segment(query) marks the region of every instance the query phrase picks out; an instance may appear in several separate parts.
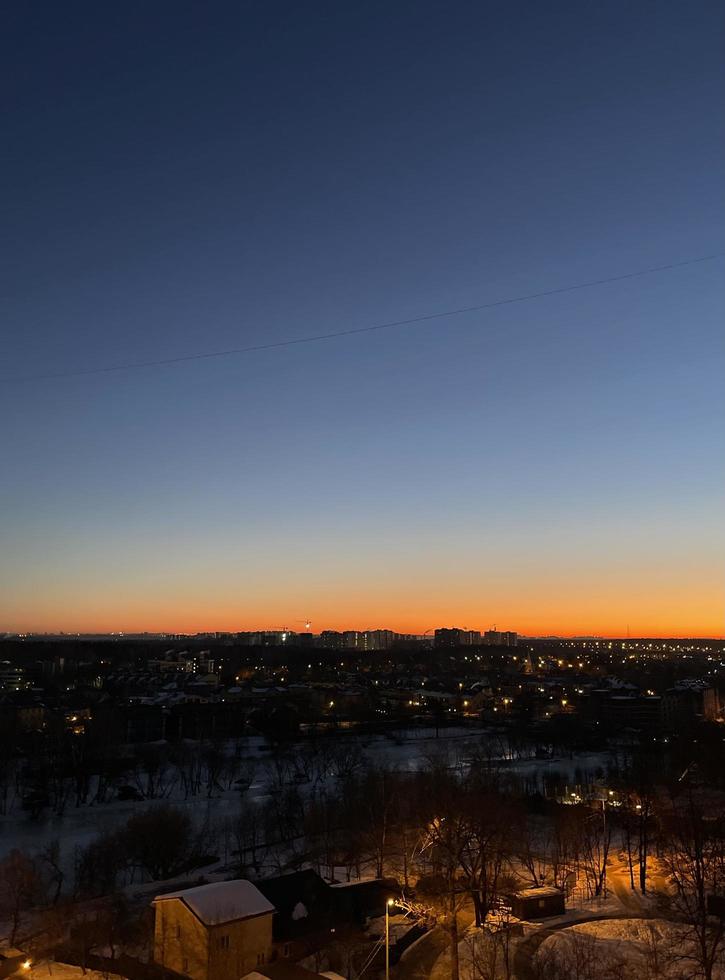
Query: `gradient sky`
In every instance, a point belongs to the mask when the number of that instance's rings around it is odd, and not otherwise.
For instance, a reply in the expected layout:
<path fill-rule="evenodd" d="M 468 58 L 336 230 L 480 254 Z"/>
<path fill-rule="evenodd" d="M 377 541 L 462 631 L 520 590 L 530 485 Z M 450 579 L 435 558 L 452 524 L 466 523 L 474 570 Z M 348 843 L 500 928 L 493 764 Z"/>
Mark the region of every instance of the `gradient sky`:
<path fill-rule="evenodd" d="M 725 121 L 722 111 L 725 8 L 719 0 L 412 2 L 23 2 L 2 5 L 3 210 L 0 531 L 0 630 L 89 630 L 302 628 L 375 627 L 420 631 L 443 624 L 547 632 L 658 635 L 723 634 L 725 304 L 722 259 L 532 302 L 317 344 L 121 373 L 37 381 L 25 377 L 295 338 L 477 304 L 723 251 Z"/>

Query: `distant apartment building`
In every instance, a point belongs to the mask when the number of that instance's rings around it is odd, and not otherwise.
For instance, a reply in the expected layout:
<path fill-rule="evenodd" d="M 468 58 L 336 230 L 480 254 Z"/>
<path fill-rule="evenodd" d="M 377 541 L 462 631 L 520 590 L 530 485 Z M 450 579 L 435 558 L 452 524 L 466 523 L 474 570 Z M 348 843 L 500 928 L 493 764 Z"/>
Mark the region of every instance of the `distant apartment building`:
<path fill-rule="evenodd" d="M 348 630 L 341 632 L 329 630 L 322 631 L 320 635 L 320 646 L 331 649 L 368 651 L 389 649 L 397 639 L 397 635 L 393 630 L 379 629 L 361 631 L 355 630 Z"/>
<path fill-rule="evenodd" d="M 616 689 L 592 689 L 583 706 L 585 715 L 612 730 L 618 731 L 625 728 L 643 731 L 677 732 L 689 725 L 718 719 L 721 709 L 717 691 L 706 682 L 682 682 L 661 695 L 640 693 L 635 690 L 623 693 Z"/>
<path fill-rule="evenodd" d="M 240 632 L 236 634 L 236 641 L 239 645 L 255 647 L 276 647 L 288 645 L 292 645 L 296 642 L 297 634 L 292 630 L 282 629 L 280 630 L 267 630 L 247 632 Z"/>
<path fill-rule="evenodd" d="M 375 629 L 365 631 L 364 635 L 365 649 L 372 650 L 381 650 L 388 649 L 394 644 L 398 637 L 394 631 L 386 629 Z"/>
<path fill-rule="evenodd" d="M 341 632 L 332 630 L 324 630 L 320 633 L 319 642 L 321 647 L 329 649 L 343 649 L 343 635 Z"/>
<path fill-rule="evenodd" d="M 617 689 L 593 689 L 584 705 L 585 714 L 592 720 L 610 730 L 619 732 L 625 729 L 652 731 L 660 730 L 663 722 L 663 697 L 648 695 L 641 695 L 633 692 L 620 694 Z"/>
<path fill-rule="evenodd" d="M 663 700 L 663 727 L 669 731 L 676 731 L 684 726 L 703 721 L 716 721 L 720 715 L 722 710 L 717 690 L 703 681 L 689 681 L 685 680 L 666 691 Z"/>
<path fill-rule="evenodd" d="M 518 640 L 518 633 L 511 631 L 500 631 L 492 629 L 484 632 L 483 637 L 483 644 L 495 646 L 517 646 Z"/>
<path fill-rule="evenodd" d="M 455 648 L 463 646 L 477 645 L 481 643 L 481 635 L 479 631 L 463 629 L 454 627 L 452 628 L 440 628 L 435 630 L 434 637 L 434 645 L 438 648 Z"/>

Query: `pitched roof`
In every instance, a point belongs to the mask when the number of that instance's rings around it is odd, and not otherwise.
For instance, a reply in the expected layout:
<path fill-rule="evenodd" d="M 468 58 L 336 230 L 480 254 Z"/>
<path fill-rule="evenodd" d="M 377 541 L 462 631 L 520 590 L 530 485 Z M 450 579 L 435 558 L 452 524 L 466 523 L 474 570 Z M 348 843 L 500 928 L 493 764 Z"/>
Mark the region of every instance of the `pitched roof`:
<path fill-rule="evenodd" d="M 314 901 L 318 906 L 324 895 L 326 898 L 330 886 L 312 869 L 304 869 L 300 871 L 287 873 L 259 880 L 254 883 L 266 898 L 271 902 L 280 914 L 291 914 L 293 910 L 300 901 L 309 904 Z"/>
<path fill-rule="evenodd" d="M 154 903 L 174 898 L 183 901 L 203 924 L 214 925 L 273 912 L 275 908 L 250 881 L 242 879 L 212 883 L 156 896 Z"/>

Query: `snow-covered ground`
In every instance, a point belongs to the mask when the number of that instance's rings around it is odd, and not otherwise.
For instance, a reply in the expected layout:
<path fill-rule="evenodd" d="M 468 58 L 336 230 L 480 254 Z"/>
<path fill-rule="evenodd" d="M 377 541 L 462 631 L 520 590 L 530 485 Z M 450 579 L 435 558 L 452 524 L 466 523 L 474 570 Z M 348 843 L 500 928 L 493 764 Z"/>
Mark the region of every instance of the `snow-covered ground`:
<path fill-rule="evenodd" d="M 683 936 L 680 926 L 662 919 L 621 918 L 582 923 L 557 932 L 543 942 L 536 955 L 536 961 L 543 970 L 554 972 L 557 966 L 573 976 L 583 977 L 616 976 L 626 980 L 640 980 L 644 978 L 660 978 L 664 980 L 685 980 L 698 975 L 697 966 L 691 955 L 694 951 L 692 941 Z M 713 976 L 719 980 L 725 977 L 725 970 L 717 968 Z"/>
<path fill-rule="evenodd" d="M 122 824 L 135 811 L 159 800 L 134 802 L 114 799 L 106 803 L 76 807 L 71 802 L 60 816 L 45 811 L 35 820 L 22 810 L 19 799 L 11 799 L 7 814 L 0 816 L 0 858 L 16 847 L 35 854 L 54 839 L 60 841 L 63 864 L 70 870 L 75 849 L 84 846 L 98 834 L 110 831 Z M 401 771 L 413 772 L 427 767 L 433 758 L 442 759 L 449 766 L 465 767 L 482 740 L 482 731 L 463 728 L 442 728 L 437 739 L 434 729 L 418 728 L 399 732 L 394 736 L 342 736 L 339 744 L 359 746 L 367 763 L 375 769 L 395 768 Z M 243 738 L 241 763 L 255 764 L 255 775 L 248 789 L 242 794 L 236 789 L 218 791 L 208 800 L 205 792 L 185 800 L 180 783 L 174 784 L 162 801 L 189 812 L 197 826 L 212 826 L 239 815 L 241 803 L 264 805 L 270 798 L 273 778 L 268 765 L 273 754 L 268 743 L 261 735 Z M 591 775 L 607 767 L 608 753 L 589 753 L 545 760 L 499 758 L 495 760 L 508 771 L 523 776 L 556 772 L 573 784 L 583 773 Z M 303 794 L 311 791 L 311 783 L 295 783 Z M 305 743 L 300 743 L 292 749 L 303 749 Z"/>
<path fill-rule="evenodd" d="M 80 967 L 48 960 L 43 960 L 33 963 L 29 969 L 22 969 L 16 976 L 33 980 L 76 980 L 80 978 L 84 980 L 123 980 L 122 975 L 105 972 L 98 972 L 94 970 L 84 970 Z"/>

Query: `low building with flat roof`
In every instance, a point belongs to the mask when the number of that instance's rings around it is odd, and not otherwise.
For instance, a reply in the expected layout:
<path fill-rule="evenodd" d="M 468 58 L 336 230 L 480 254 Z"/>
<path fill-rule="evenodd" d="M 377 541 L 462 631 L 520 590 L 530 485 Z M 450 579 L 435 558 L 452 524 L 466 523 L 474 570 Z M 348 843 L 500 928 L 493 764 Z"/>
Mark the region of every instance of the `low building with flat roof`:
<path fill-rule="evenodd" d="M 513 915 L 517 918 L 524 920 L 530 920 L 556 916 L 564 914 L 565 910 L 565 896 L 562 889 L 551 886 L 540 886 L 521 889 L 507 896 Z"/>

